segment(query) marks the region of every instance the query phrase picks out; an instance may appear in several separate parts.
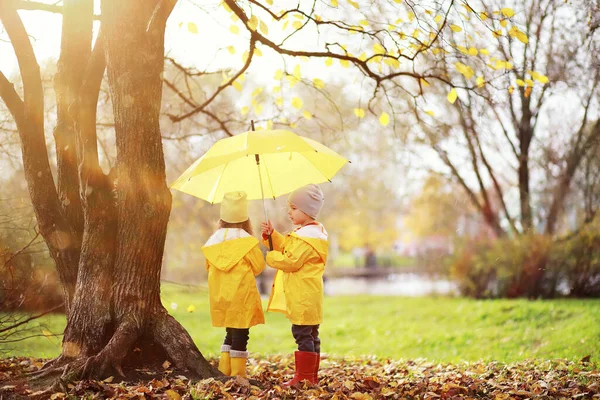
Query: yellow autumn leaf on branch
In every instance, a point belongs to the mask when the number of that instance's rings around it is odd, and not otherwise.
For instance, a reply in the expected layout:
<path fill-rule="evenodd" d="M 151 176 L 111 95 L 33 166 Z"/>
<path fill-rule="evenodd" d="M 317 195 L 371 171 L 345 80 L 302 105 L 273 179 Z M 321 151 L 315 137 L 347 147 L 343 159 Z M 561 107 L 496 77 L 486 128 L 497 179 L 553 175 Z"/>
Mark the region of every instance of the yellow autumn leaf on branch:
<path fill-rule="evenodd" d="M 457 32 L 461 32 L 462 30 L 463 29 L 459 26 L 454 24 L 451 24 L 450 27 L 452 31 Z"/>
<path fill-rule="evenodd" d="M 325 61 L 325 65 L 329 67 L 330 66 L 333 64 L 333 59 L 331 57 L 327 57 Z"/>
<path fill-rule="evenodd" d="M 237 81 L 233 81 L 235 82 L 232 82 L 232 85 L 237 91 L 241 92 L 242 90 L 242 84 Z"/>
<path fill-rule="evenodd" d="M 296 30 L 300 29 L 302 27 L 303 23 L 300 21 L 294 21 L 292 25 Z"/>
<path fill-rule="evenodd" d="M 479 88 L 484 86 L 485 82 L 483 76 L 478 76 L 476 79 L 476 84 Z"/>
<path fill-rule="evenodd" d="M 355 108 L 354 111 L 355 115 L 359 118 L 364 118 L 365 114 L 365 110 L 360 108 Z"/>
<path fill-rule="evenodd" d="M 457 98 L 457 93 L 455 89 L 456 88 L 452 88 L 450 92 L 449 92 L 447 96 L 447 100 L 452 104 L 454 104 Z"/>
<path fill-rule="evenodd" d="M 308 120 L 312 119 L 313 117 L 311 113 L 307 110 L 304 110 L 303 113 L 303 117 Z"/>
<path fill-rule="evenodd" d="M 264 35 L 268 35 L 268 27 L 265 22 L 261 21 L 260 20 L 259 28 L 260 32 Z"/>
<path fill-rule="evenodd" d="M 314 78 L 313 81 L 314 86 L 319 89 L 323 89 L 325 86 L 325 85 L 324 81 L 318 78 Z"/>
<path fill-rule="evenodd" d="M 257 17 L 254 14 L 248 21 L 248 27 L 252 30 L 256 30 L 257 27 L 259 22 Z"/>
<path fill-rule="evenodd" d="M 375 43 L 373 46 L 374 53 L 377 54 L 384 54 L 386 53 L 386 49 L 380 44 L 379 43 Z"/>
<path fill-rule="evenodd" d="M 230 31 L 234 34 L 239 34 L 239 27 L 235 25 L 231 25 L 230 27 Z"/>
<path fill-rule="evenodd" d="M 283 76 L 283 72 L 279 69 L 275 72 L 274 79 L 277 80 L 281 80 Z"/>
<path fill-rule="evenodd" d="M 426 87 L 430 86 L 428 82 L 423 78 L 420 78 L 420 82 L 422 86 Z"/>
<path fill-rule="evenodd" d="M 341 62 L 339 63 L 343 66 L 341 67 L 347 68 L 351 65 L 350 64 L 349 60 L 343 59 L 339 61 Z"/>
<path fill-rule="evenodd" d="M 261 104 L 256 104 L 254 107 L 254 111 L 257 116 L 260 116 L 262 114 L 263 110 L 263 105 Z"/>
<path fill-rule="evenodd" d="M 297 109 L 301 109 L 303 106 L 303 100 L 297 97 L 293 97 L 291 103 L 292 107 L 296 108 Z"/>
<path fill-rule="evenodd" d="M 275 86 L 272 88 L 272 92 L 274 93 L 278 93 L 281 92 L 281 86 Z"/>
<path fill-rule="evenodd" d="M 532 89 L 532 87 L 531 86 L 527 86 L 525 89 L 524 95 L 526 99 L 527 98 L 530 96 Z"/>
<path fill-rule="evenodd" d="M 434 112 L 431 110 L 425 110 L 425 113 L 433 117 L 434 116 Z"/>
<path fill-rule="evenodd" d="M 197 34 L 198 33 L 198 29 L 196 24 L 192 22 L 188 22 L 187 27 L 188 31 L 193 34 Z"/>
<path fill-rule="evenodd" d="M 256 89 L 252 92 L 252 97 L 255 97 L 262 93 L 263 90 L 262 87 L 260 87 Z"/>
<path fill-rule="evenodd" d="M 273 5 L 273 0 L 266 0 L 267 4 L 269 5 Z"/>
<path fill-rule="evenodd" d="M 354 8 L 359 9 L 359 4 L 356 2 L 351 0 L 347 0 L 349 4 L 353 6 Z"/>
<path fill-rule="evenodd" d="M 301 76 L 300 68 L 301 68 L 299 64 L 298 64 L 294 67 L 293 74 L 293 75 L 296 79 L 301 80 L 302 77 Z"/>
<path fill-rule="evenodd" d="M 443 17 L 442 16 L 438 14 L 434 19 L 434 21 L 438 24 L 442 21 Z"/>
<path fill-rule="evenodd" d="M 338 1 L 336 0 L 331 0 L 330 3 L 332 7 L 338 7 Z"/>
<path fill-rule="evenodd" d="M 228 46 L 227 49 L 230 53 L 230 54 L 234 54 L 236 51 L 234 47 L 235 46 Z"/>
<path fill-rule="evenodd" d="M 379 121 L 382 126 L 387 126 L 389 123 L 389 114 L 383 111 L 379 118 Z"/>
<path fill-rule="evenodd" d="M 262 51 L 257 47 L 254 50 L 254 55 L 259 56 L 259 57 L 263 55 Z"/>
<path fill-rule="evenodd" d="M 243 116 L 244 115 L 248 114 L 249 111 L 249 107 L 245 106 L 241 108 L 241 112 Z"/>
<path fill-rule="evenodd" d="M 514 10 L 510 8 L 502 8 L 500 11 L 505 17 L 510 18 L 515 14 Z"/>
<path fill-rule="evenodd" d="M 281 107 L 282 105 L 283 107 L 283 101 L 284 103 L 283 97 L 278 97 L 275 102 L 276 104 L 277 105 Z"/>

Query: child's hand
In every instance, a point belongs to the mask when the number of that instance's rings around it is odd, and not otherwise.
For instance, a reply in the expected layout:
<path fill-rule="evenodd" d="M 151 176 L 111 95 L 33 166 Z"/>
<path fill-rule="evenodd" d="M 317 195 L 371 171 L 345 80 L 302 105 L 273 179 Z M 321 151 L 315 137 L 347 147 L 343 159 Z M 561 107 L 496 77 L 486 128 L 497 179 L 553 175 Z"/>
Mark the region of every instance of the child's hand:
<path fill-rule="evenodd" d="M 261 231 L 262 235 L 266 237 L 272 234 L 273 230 L 274 230 L 272 226 L 270 219 L 269 221 L 263 222 L 261 224 Z"/>

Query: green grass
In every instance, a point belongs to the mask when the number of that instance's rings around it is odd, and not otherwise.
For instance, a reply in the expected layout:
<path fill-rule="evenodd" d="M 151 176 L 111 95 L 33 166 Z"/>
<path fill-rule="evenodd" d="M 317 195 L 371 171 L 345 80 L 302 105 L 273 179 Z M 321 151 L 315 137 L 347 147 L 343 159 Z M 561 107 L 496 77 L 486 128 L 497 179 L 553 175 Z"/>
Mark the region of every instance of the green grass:
<path fill-rule="evenodd" d="M 574 361 L 590 354 L 595 361 L 600 357 L 600 300 L 556 300 L 548 301 L 502 300 L 475 301 L 470 299 L 381 297 L 360 295 L 325 298 L 325 317 L 321 328 L 322 350 L 334 356 L 351 356 L 374 355 L 381 358 L 404 359 L 424 358 L 441 362 L 473 361 L 477 360 L 511 362 L 527 359 L 546 359 L 563 358 Z M 170 311 L 188 330 L 204 355 L 216 356 L 224 335 L 224 329 L 211 327 L 206 290 L 165 284 L 162 291 L 164 304 Z M 249 350 L 256 354 L 291 353 L 295 348 L 288 320 L 282 314 L 266 313 L 267 324 L 251 328 Z M 12 345 L 9 355 L 51 357 L 60 352 L 60 339 L 42 336 Z M 64 316 L 49 316 L 40 321 L 48 331 L 60 333 L 65 325 Z M 185 309 L 194 304 L 195 311 L 191 313 Z M 177 309 L 172 311 L 170 303 L 177 303 Z"/>

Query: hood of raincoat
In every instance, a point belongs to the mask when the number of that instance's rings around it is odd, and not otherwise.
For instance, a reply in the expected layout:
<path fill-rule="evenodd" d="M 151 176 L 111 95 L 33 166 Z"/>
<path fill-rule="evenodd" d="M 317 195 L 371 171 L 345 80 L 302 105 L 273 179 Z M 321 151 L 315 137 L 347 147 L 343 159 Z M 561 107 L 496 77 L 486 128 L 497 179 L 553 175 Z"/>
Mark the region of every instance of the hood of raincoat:
<path fill-rule="evenodd" d="M 223 271 L 228 271 L 236 265 L 252 248 L 258 244 L 258 240 L 250 235 L 242 229 L 236 228 L 221 228 L 213 234 L 202 248 L 203 253 L 212 266 Z"/>
<path fill-rule="evenodd" d="M 304 241 L 312 247 L 313 247 L 322 259 L 324 264 L 327 262 L 328 250 L 328 234 L 323 225 L 317 223 L 304 226 L 294 231 L 290 235 L 298 238 Z"/>

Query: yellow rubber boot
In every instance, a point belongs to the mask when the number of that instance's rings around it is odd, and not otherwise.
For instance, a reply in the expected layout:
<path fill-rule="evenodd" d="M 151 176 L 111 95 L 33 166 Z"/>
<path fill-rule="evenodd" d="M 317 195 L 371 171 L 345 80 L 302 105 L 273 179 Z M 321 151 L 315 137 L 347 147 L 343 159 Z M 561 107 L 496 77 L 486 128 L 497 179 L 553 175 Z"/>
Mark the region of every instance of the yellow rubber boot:
<path fill-rule="evenodd" d="M 218 369 L 221 372 L 225 375 L 230 376 L 231 374 L 231 367 L 230 350 L 230 346 L 228 345 L 222 345 L 221 350 Z"/>
<path fill-rule="evenodd" d="M 230 354 L 231 358 L 231 376 L 238 376 L 245 377 L 247 376 L 246 371 L 246 366 L 248 355 L 248 351 L 241 351 L 231 350 Z"/>

